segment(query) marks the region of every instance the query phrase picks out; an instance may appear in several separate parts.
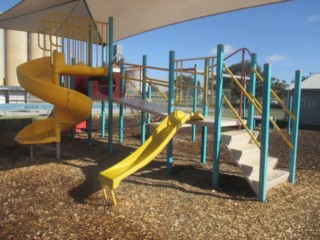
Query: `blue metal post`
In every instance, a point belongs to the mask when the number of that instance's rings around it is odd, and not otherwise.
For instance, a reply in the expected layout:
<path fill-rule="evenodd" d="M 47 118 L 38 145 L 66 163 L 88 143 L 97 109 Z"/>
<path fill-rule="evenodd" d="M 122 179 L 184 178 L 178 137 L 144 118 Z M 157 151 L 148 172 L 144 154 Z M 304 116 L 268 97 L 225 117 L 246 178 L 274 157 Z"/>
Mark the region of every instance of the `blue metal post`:
<path fill-rule="evenodd" d="M 113 49 L 113 17 L 110 17 L 109 20 L 109 46 L 109 54 L 108 58 L 109 64 L 109 75 L 108 73 L 109 80 L 108 105 L 108 115 L 109 113 L 108 122 L 108 152 L 111 153 L 113 152 L 113 54 L 114 56 Z"/>
<path fill-rule="evenodd" d="M 70 76 L 70 88 L 73 90 L 75 90 L 75 78 L 74 76 Z M 75 139 L 76 129 L 76 125 L 75 127 L 71 128 L 71 137 L 73 141 Z M 75 58 L 72 58 L 71 63 L 73 65 L 75 65 L 76 61 L 75 63 Z"/>
<path fill-rule="evenodd" d="M 91 66 L 92 66 L 92 46 L 93 48 L 92 39 L 92 26 L 89 26 L 89 30 L 88 35 L 89 33 L 88 40 L 88 65 Z M 87 120 L 87 124 L 88 142 L 89 146 L 93 145 L 92 144 L 92 115 L 91 113 Z M 90 81 L 88 81 L 88 97 L 92 98 L 92 82 Z"/>
<path fill-rule="evenodd" d="M 253 130 L 255 125 L 254 122 L 254 111 L 255 113 L 254 105 L 249 100 L 248 109 L 248 127 L 252 132 Z M 251 71 L 250 76 L 250 93 L 254 96 L 255 96 L 256 82 L 256 75 L 254 71 Z M 257 54 L 255 53 L 253 53 L 251 57 L 251 61 L 250 66 L 255 69 L 257 68 Z"/>
<path fill-rule="evenodd" d="M 302 74 L 300 70 L 295 71 L 295 81 L 294 96 L 293 101 L 292 112 L 296 117 L 296 121 L 293 122 L 292 131 L 291 142 L 293 143 L 294 149 L 291 149 L 290 152 L 289 173 L 290 171 L 289 179 L 289 183 L 290 181 L 293 185 L 295 181 L 296 164 L 297 154 L 298 141 L 298 137 L 300 112 L 301 89 L 301 80 Z"/>
<path fill-rule="evenodd" d="M 123 142 L 124 128 L 124 115 L 123 113 L 124 111 L 123 106 L 124 108 L 123 104 L 120 104 L 119 109 L 119 141 L 120 143 Z M 124 67 L 123 62 L 124 64 L 124 59 L 121 59 L 121 65 L 120 72 L 121 76 L 120 83 L 120 98 L 124 98 L 125 92 L 125 80 L 122 76 L 124 75 Z"/>
<path fill-rule="evenodd" d="M 246 104 L 247 100 L 246 95 L 244 95 L 243 98 L 243 118 L 246 118 L 247 116 L 247 111 L 246 113 L 247 107 L 247 102 Z M 246 91 L 247 91 L 246 76 L 244 78 L 244 86 L 243 86 Z"/>
<path fill-rule="evenodd" d="M 149 138 L 150 132 L 150 128 L 151 118 L 151 114 L 147 114 L 147 121 L 149 128 L 148 126 L 146 134 Z M 149 96 L 147 96 L 150 101 L 152 100 L 152 88 L 149 84 L 148 89 L 148 93 L 147 95 Z"/>
<path fill-rule="evenodd" d="M 204 88 L 207 89 L 205 92 L 203 99 L 203 114 L 204 116 L 208 116 L 208 100 L 207 102 L 208 97 L 207 92 L 208 92 L 209 70 L 209 59 L 206 58 L 205 61 L 205 73 L 204 84 Z M 207 126 L 203 126 L 202 129 L 202 136 L 201 155 L 201 163 L 204 164 L 206 163 L 207 143 L 207 137 L 208 127 Z"/>
<path fill-rule="evenodd" d="M 172 113 L 174 110 L 174 88 L 175 68 L 175 61 L 174 63 L 175 57 L 175 53 L 174 51 L 170 51 L 169 56 L 169 84 L 168 95 L 169 93 L 168 100 L 168 114 Z M 173 157 L 173 140 L 172 140 L 168 143 L 167 148 L 167 169 L 168 173 L 172 173 Z"/>
<path fill-rule="evenodd" d="M 193 112 L 196 112 L 197 111 L 197 107 L 198 91 L 198 87 L 197 89 L 198 85 L 197 72 L 197 64 L 195 64 L 194 69 L 195 70 L 194 75 L 194 82 L 193 99 Z M 196 125 L 192 125 L 192 141 L 196 141 Z"/>
<path fill-rule="evenodd" d="M 142 76 L 143 80 L 142 87 L 142 99 L 145 100 L 146 100 L 146 89 L 147 71 L 147 67 L 146 69 L 147 63 L 147 56 L 145 55 L 143 55 L 143 65 Z M 143 145 L 146 139 L 146 123 L 145 118 L 146 114 L 143 110 L 142 112 L 141 121 L 141 142 Z"/>
<path fill-rule="evenodd" d="M 262 118 L 261 141 L 260 163 L 259 184 L 258 200 L 262 202 L 266 201 L 266 191 L 267 177 L 268 171 L 267 173 L 268 166 L 267 168 L 268 162 L 268 151 L 269 135 L 270 103 L 271 80 L 271 66 L 268 64 L 264 64 L 264 72 L 263 93 Z"/>
<path fill-rule="evenodd" d="M 224 54 L 224 45 L 220 44 L 219 46 L 218 44 L 217 55 L 217 67 L 216 83 L 215 96 L 216 94 L 215 103 L 215 112 L 214 135 L 213 164 L 212 185 L 215 189 L 219 187 L 219 175 L 220 153 L 221 131 L 221 125 L 223 105 L 223 76 Z"/>
<path fill-rule="evenodd" d="M 288 114 L 287 133 L 290 134 L 291 134 L 291 130 L 292 120 L 291 115 Z M 289 109 L 291 113 L 292 111 L 292 96 L 290 96 L 289 101 Z"/>
<path fill-rule="evenodd" d="M 104 138 L 105 136 L 105 121 L 106 123 L 105 119 L 106 117 L 105 104 L 105 100 L 101 100 L 101 138 Z"/>
<path fill-rule="evenodd" d="M 104 138 L 105 136 L 105 131 L 106 117 L 105 104 L 105 100 L 101 100 L 101 138 Z M 103 61 L 102 62 L 102 66 L 105 66 L 105 62 Z M 104 52 L 102 49 L 102 54 L 103 55 L 103 51 Z M 103 56 L 102 55 L 102 57 L 103 60 Z"/>

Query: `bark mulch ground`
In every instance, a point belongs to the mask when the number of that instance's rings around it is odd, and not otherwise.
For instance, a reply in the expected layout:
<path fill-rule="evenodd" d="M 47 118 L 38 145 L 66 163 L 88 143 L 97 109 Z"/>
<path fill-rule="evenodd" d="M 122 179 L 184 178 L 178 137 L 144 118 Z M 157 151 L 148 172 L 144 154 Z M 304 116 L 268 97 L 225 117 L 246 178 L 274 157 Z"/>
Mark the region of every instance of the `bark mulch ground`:
<path fill-rule="evenodd" d="M 196 142 L 190 142 L 190 128 L 183 128 L 174 139 L 174 171 L 169 175 L 166 171 L 166 152 L 161 153 L 150 165 L 124 180 L 115 191 L 119 206 L 115 207 L 105 200 L 97 179 L 99 172 L 124 158 L 140 146 L 139 123 L 136 118 L 126 118 L 124 143 L 118 143 L 118 128 L 114 133 L 114 154 L 108 154 L 106 140 L 100 138 L 99 125 L 95 126 L 94 138 L 92 146 L 88 146 L 85 133 L 79 133 L 74 141 L 67 135 L 63 137 L 61 148 L 61 162 L 55 159 L 55 144 L 35 146 L 35 157 L 29 158 L 29 147 L 17 144 L 13 139 L 15 135 L 29 120 L 0 120 L 0 127 L 0 239 L 272 239 L 320 239 L 320 146 L 320 131 L 300 130 L 296 181 L 295 185 L 284 183 L 268 192 L 266 204 L 258 202 L 253 192 L 224 148 L 221 149 L 221 167 L 220 188 L 216 190 L 211 189 L 212 153 L 212 129 L 209 129 L 209 139 L 206 165 L 200 164 L 200 152 L 201 146 L 200 137 L 201 129 L 198 129 L 198 137 Z M 279 169 L 288 169 L 289 150 L 276 132 L 271 131 L 269 151 L 271 155 L 279 158 Z"/>

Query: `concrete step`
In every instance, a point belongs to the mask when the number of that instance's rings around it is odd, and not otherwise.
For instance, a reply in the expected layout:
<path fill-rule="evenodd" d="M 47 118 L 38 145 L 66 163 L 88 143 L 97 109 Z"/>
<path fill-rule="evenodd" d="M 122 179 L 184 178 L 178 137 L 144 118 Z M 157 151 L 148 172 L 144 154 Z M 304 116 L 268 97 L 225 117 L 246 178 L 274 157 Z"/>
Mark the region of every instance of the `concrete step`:
<path fill-rule="evenodd" d="M 275 187 L 280 184 L 288 181 L 289 173 L 288 171 L 279 170 L 273 169 L 273 170 L 268 172 L 266 188 L 266 192 L 267 191 L 272 188 Z M 258 196 L 259 182 L 259 173 L 258 175 L 254 175 L 254 176 L 249 178 L 251 182 L 251 186 L 252 188 Z"/>
<path fill-rule="evenodd" d="M 222 141 L 230 148 L 248 143 L 252 141 L 251 137 L 250 136 L 246 130 L 237 130 L 233 131 L 223 132 L 221 136 Z M 258 133 L 259 132 L 255 131 L 254 130 L 253 135 L 257 137 Z"/>
<path fill-rule="evenodd" d="M 234 147 L 230 149 L 230 151 L 233 156 L 239 163 L 248 161 L 256 159 L 260 159 L 260 150 L 256 145 L 255 143 L 246 143 L 246 144 L 235 146 Z"/>
<path fill-rule="evenodd" d="M 227 147 L 232 157 L 236 160 L 238 165 L 241 169 L 243 173 L 246 177 L 246 179 L 253 190 L 258 196 L 259 188 L 260 162 L 260 149 L 254 142 L 249 135 L 245 129 L 240 131 L 231 131 L 222 133 L 222 141 Z M 267 178 L 266 189 L 267 190 L 278 185 L 279 184 L 287 181 L 289 176 L 289 172 L 287 171 L 278 170 L 274 169 L 277 163 L 277 158 L 269 156 L 267 170 L 268 174 Z M 253 134 L 257 137 L 259 133 L 255 131 Z"/>
<path fill-rule="evenodd" d="M 247 159 L 244 159 L 240 162 L 240 166 L 244 174 L 245 174 L 249 177 L 253 177 L 255 175 L 259 175 L 260 167 L 260 156 L 259 158 L 246 160 Z M 269 155 L 268 160 L 268 172 L 273 170 L 275 167 L 278 161 L 278 159 L 274 157 L 270 157 Z"/>

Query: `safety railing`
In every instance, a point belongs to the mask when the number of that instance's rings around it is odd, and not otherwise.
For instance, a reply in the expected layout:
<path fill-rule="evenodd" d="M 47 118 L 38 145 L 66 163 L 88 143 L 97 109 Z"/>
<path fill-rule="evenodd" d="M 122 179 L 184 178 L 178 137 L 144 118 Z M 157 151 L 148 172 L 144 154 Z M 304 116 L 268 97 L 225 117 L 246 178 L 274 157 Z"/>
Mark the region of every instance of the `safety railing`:
<path fill-rule="evenodd" d="M 176 92 L 176 102 L 182 103 L 184 95 L 184 89 L 194 90 L 195 86 L 191 84 L 184 83 L 184 77 L 189 76 L 193 78 L 196 75 L 198 79 L 202 78 L 203 83 L 203 87 L 197 86 L 197 89 L 203 91 L 204 93 L 203 95 L 205 104 L 209 106 L 213 106 L 214 100 L 213 94 L 214 90 L 214 81 L 213 83 L 214 75 L 214 61 L 216 57 L 204 57 L 200 58 L 190 58 L 175 60 L 176 78 L 175 86 Z M 185 66 L 190 64 L 191 61 L 196 67 Z M 199 71 L 197 67 L 201 68 L 205 69 L 203 71 Z"/>
<path fill-rule="evenodd" d="M 291 117 L 293 121 L 296 121 L 296 116 L 289 110 L 285 104 L 273 90 L 271 88 L 271 93 L 272 95 L 278 102 L 286 113 Z M 262 76 L 257 72 L 257 70 L 251 67 L 250 70 L 254 72 L 260 81 L 263 82 L 264 80 Z"/>
<path fill-rule="evenodd" d="M 107 37 L 109 29 L 109 24 L 78 16 L 69 15 L 61 13 L 55 13 L 50 15 L 45 19 L 38 22 L 38 42 L 40 49 L 51 53 L 55 50 L 60 52 L 64 52 L 66 57 L 66 63 L 70 64 L 74 61 L 79 64 L 89 65 L 98 67 L 103 64 L 104 45 L 103 43 L 107 42 Z"/>
<path fill-rule="evenodd" d="M 261 146 L 257 139 L 250 130 L 247 126 L 246 124 L 238 113 L 235 109 L 231 103 L 225 95 L 224 93 L 223 96 L 223 97 L 225 101 L 232 111 L 238 120 L 239 120 L 241 124 L 245 129 L 247 131 L 251 138 L 260 149 Z"/>
<path fill-rule="evenodd" d="M 126 71 L 126 69 L 135 68 L 140 69 L 140 72 L 139 77 L 135 77 L 129 76 L 126 74 L 120 75 L 121 78 L 125 79 L 125 81 L 129 83 L 136 91 L 138 93 L 142 96 L 141 84 L 137 87 L 135 83 L 135 82 L 142 83 L 144 82 L 149 85 L 154 89 L 157 90 L 160 95 L 165 101 L 169 100 L 166 92 L 160 89 L 162 88 L 161 87 L 169 88 L 168 81 L 154 78 L 147 76 L 145 80 L 143 79 L 142 78 L 142 74 L 143 69 L 150 70 L 164 71 L 168 72 L 170 70 L 166 68 L 165 68 L 143 65 L 128 63 L 116 62 L 113 64 L 120 65 L 124 65 L 124 74 Z M 187 84 L 179 83 L 179 85 L 175 85 L 176 88 L 187 88 L 194 89 L 194 86 Z M 175 70 L 176 73 L 184 73 L 186 72 L 191 73 L 195 73 L 189 69 L 184 69 L 182 72 L 179 68 L 179 70 Z M 175 99 L 175 105 L 179 104 L 180 100 L 176 98 Z M 204 91 L 204 88 L 200 87 L 197 88 Z M 147 96 L 146 99 L 148 100 Z"/>
<path fill-rule="evenodd" d="M 123 74 L 120 74 L 120 77 L 124 79 L 135 91 L 135 92 L 141 96 L 143 95 L 142 90 L 142 83 L 146 82 L 145 83 L 151 86 L 158 91 L 163 98 L 167 101 L 168 100 L 168 96 L 159 88 L 159 86 L 164 87 L 168 87 L 168 82 L 161 80 L 153 78 L 151 78 L 147 76 L 146 79 L 143 79 L 142 74 L 143 69 L 148 69 L 164 71 L 168 71 L 168 69 L 164 68 L 155 67 L 129 63 L 121 62 L 115 62 L 114 64 L 121 66 L 123 66 L 124 69 Z M 139 70 L 139 76 L 130 76 L 126 74 L 127 70 L 133 69 L 134 68 L 138 70 Z M 150 100 L 147 96 L 145 100 Z M 136 83 L 140 83 L 138 87 Z"/>
<path fill-rule="evenodd" d="M 262 115 L 262 106 L 258 100 L 251 94 L 249 94 L 246 90 L 241 84 L 238 80 L 233 74 L 226 64 L 224 64 L 224 67 L 233 80 L 243 93 L 254 106 L 260 115 Z M 287 137 L 281 130 L 274 120 L 271 117 L 269 120 L 270 122 L 281 136 L 290 148 L 293 149 L 294 147 L 292 143 Z"/>

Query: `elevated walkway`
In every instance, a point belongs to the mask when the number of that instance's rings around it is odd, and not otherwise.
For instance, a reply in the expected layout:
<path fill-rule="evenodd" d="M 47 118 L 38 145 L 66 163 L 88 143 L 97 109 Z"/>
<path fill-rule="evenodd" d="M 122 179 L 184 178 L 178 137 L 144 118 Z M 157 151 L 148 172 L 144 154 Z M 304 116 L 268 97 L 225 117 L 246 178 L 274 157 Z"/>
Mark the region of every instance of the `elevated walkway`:
<path fill-rule="evenodd" d="M 126 106 L 146 112 L 152 114 L 163 117 L 166 117 L 168 114 L 168 109 L 166 104 L 164 104 L 156 103 L 141 99 L 123 98 L 115 98 L 114 101 L 120 104 L 126 105 Z M 202 121 L 191 122 L 194 124 L 198 126 L 213 126 L 214 124 L 214 117 L 212 116 L 206 116 L 208 117 L 203 117 Z M 221 126 L 224 127 L 237 126 L 241 125 L 240 121 L 237 119 L 229 118 L 225 118 L 225 116 L 222 120 Z M 183 111 L 183 109 L 178 107 L 174 109 Z"/>

